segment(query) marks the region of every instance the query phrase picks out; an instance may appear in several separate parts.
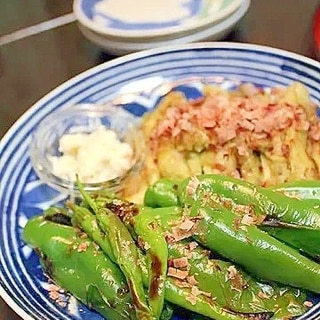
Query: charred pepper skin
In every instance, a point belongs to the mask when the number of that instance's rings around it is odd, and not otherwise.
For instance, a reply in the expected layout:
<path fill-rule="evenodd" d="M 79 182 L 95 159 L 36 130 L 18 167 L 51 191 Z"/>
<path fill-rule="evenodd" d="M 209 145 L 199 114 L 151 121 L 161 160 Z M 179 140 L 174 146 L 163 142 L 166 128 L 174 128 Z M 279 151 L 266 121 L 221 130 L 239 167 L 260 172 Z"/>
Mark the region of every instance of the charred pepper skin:
<path fill-rule="evenodd" d="M 272 319 L 282 319 L 285 317 L 298 316 L 305 312 L 305 308 L 303 304 L 306 295 L 297 289 L 281 287 L 274 283 L 269 285 L 260 283 L 239 269 L 238 274 L 249 287 L 241 292 L 238 287 L 237 289 L 232 288 L 232 281 L 228 281 L 228 268 L 233 264 L 215 258 L 211 264 L 206 250 L 200 247 L 194 248 L 191 253 L 186 250 L 190 243 L 190 239 L 168 244 L 168 249 L 169 259 L 174 258 L 179 258 L 187 256 L 191 275 L 195 275 L 200 290 L 211 293 L 215 296 L 217 304 L 225 307 L 225 309 L 232 310 L 236 313 L 243 312 L 254 312 L 258 313 L 263 311 L 276 313 Z M 151 208 L 146 207 L 141 209 L 140 213 L 132 218 L 133 225 L 135 229 L 137 219 L 143 220 L 145 224 L 155 223 L 162 227 L 156 231 L 164 233 L 170 232 L 173 226 L 178 225 L 183 217 L 183 210 L 179 207 Z M 260 291 L 264 291 L 268 294 L 268 298 L 259 298 Z"/>
<path fill-rule="evenodd" d="M 168 278 L 166 285 L 166 298 L 173 303 L 186 309 L 202 315 L 211 319 L 220 320 L 268 320 L 272 318 L 273 314 L 272 312 L 262 312 L 258 314 L 240 314 L 232 313 L 221 307 L 212 299 L 200 294 L 194 299 L 190 299 L 191 293 L 191 288 L 182 288 L 175 285 L 174 279 Z"/>
<path fill-rule="evenodd" d="M 303 314 L 306 310 L 302 303 L 306 300 L 306 294 L 300 290 L 282 286 L 274 283 L 267 284 L 256 280 L 251 276 L 242 271 L 239 267 L 227 261 L 209 257 L 208 252 L 199 246 L 189 251 L 190 241 L 182 241 L 168 246 L 169 255 L 169 259 L 180 258 L 188 255 L 189 269 L 189 274 L 194 277 L 197 282 L 197 287 L 202 291 L 212 294 L 215 298 L 216 303 L 228 309 L 238 313 L 250 313 L 273 312 L 273 320 L 278 320 Z"/>
<path fill-rule="evenodd" d="M 131 293 L 133 297 L 133 301 L 137 314 L 137 318 L 142 320 L 153 319 L 153 315 L 147 303 L 143 286 L 142 273 L 138 263 L 139 259 L 137 248 L 130 234 L 119 218 L 119 217 L 112 213 L 104 214 L 100 212 L 97 216 L 98 223 L 103 232 L 106 234 L 111 245 L 112 251 L 117 263 L 125 276 Z"/>
<path fill-rule="evenodd" d="M 193 304 L 187 299 L 190 294 L 190 290 L 179 288 L 172 279 L 166 277 L 164 285 L 165 285 L 165 299 L 169 302 L 191 311 L 197 312 L 205 316 L 208 316 L 216 320 L 268 320 L 272 316 L 272 312 L 261 313 L 261 312 L 254 314 L 255 313 L 247 314 L 245 313 L 241 314 L 229 311 L 206 297 L 198 297 L 197 301 Z M 143 278 L 144 283 L 148 288 L 149 284 L 149 271 L 146 260 L 146 256 L 140 253 L 139 256 L 141 267 L 144 273 Z M 174 210 L 169 210 L 165 208 L 168 212 L 169 218 L 164 217 L 164 221 L 171 221 L 176 217 L 181 215 L 181 208 L 173 208 Z M 144 213 L 150 212 L 150 208 L 142 209 Z M 159 207 L 158 211 L 163 211 L 163 209 Z M 137 219 L 137 216 L 133 216 L 134 220 Z"/>
<path fill-rule="evenodd" d="M 53 257 L 55 262 L 59 262 L 58 269 L 52 275 L 62 287 L 67 289 L 81 301 L 95 309 L 108 319 L 143 319 L 140 317 L 137 318 L 132 299 L 125 279 L 119 267 L 115 265 L 102 251 L 92 252 L 90 239 L 80 239 L 75 228 L 47 221 L 42 216 L 31 219 L 27 224 L 24 233 L 25 241 L 34 247 L 40 248 Z M 188 299 L 189 291 L 180 288 L 175 285 L 173 281 L 166 279 L 165 285 L 166 289 L 166 299 L 192 311 L 196 311 L 217 320 L 253 320 L 270 319 L 272 313 L 242 314 L 238 314 L 230 312 L 207 298 L 199 297 L 192 304 Z M 107 260 L 110 265 L 116 267 L 116 273 L 120 278 L 120 283 L 111 278 L 107 271 L 108 279 L 105 273 L 107 269 L 103 268 L 102 273 L 103 278 L 91 279 L 100 276 L 98 265 L 100 257 Z M 99 287 L 96 289 L 95 283 L 106 285 L 112 299 L 112 304 L 106 304 L 106 295 L 101 296 Z M 71 252 L 71 248 L 74 248 L 74 244 L 79 245 L 84 242 L 90 242 L 86 251 L 77 252 L 78 250 Z M 116 291 L 124 300 L 125 305 L 115 304 Z M 66 265 L 65 251 L 69 257 L 70 252 L 72 253 L 70 264 L 71 273 Z M 74 281 L 74 275 L 79 276 L 81 280 L 85 281 L 92 280 L 88 285 L 82 282 Z M 84 268 L 87 262 L 93 270 Z M 160 319 L 168 319 L 167 316 L 162 314 Z M 89 288 L 88 293 L 83 289 Z M 149 278 L 146 273 L 144 279 Z M 52 260 L 49 265 L 52 269 Z M 50 252 L 46 249 L 50 247 Z M 123 312 L 121 308 L 126 308 Z M 147 269 L 141 268 L 147 272 Z"/>
<path fill-rule="evenodd" d="M 101 230 L 105 235 L 107 244 L 106 249 L 111 251 L 111 255 L 123 273 L 127 281 L 128 286 L 133 299 L 133 304 L 137 314 L 137 318 L 143 320 L 152 320 L 153 316 L 147 302 L 144 290 L 142 276 L 142 272 L 138 262 L 139 261 L 138 250 L 128 230 L 117 215 L 108 209 L 99 205 L 89 194 L 85 192 L 83 187 L 79 180 L 76 182 L 83 199 L 84 204 L 91 209 Z"/>
<path fill-rule="evenodd" d="M 143 243 L 144 249 L 146 253 L 146 261 L 148 272 L 148 298 L 149 304 L 155 318 L 159 319 L 164 305 L 165 291 L 165 284 L 167 272 L 167 267 L 168 253 L 167 242 L 154 221 L 145 218 L 137 215 L 135 220 L 134 229 L 139 238 Z"/>
<path fill-rule="evenodd" d="M 38 216 L 29 220 L 24 229 L 23 235 L 24 241 L 41 252 L 42 256 L 41 259 L 48 275 L 54 279 L 58 285 L 64 288 L 68 288 L 68 291 L 83 303 L 95 310 L 108 319 L 137 319 L 130 294 L 124 277 L 118 266 L 113 263 L 101 250 L 96 247 L 90 239 L 81 239 L 74 228 L 45 220 L 43 216 Z"/>
<path fill-rule="evenodd" d="M 72 206 L 73 210 L 72 220 L 75 227 L 78 227 L 85 231 L 91 239 L 95 241 L 102 249 L 107 256 L 112 257 L 111 260 L 117 264 L 117 260 L 112 251 L 112 247 L 109 242 L 109 240 L 105 233 L 100 229 L 98 224 L 97 217 L 85 207 Z M 133 267 L 138 265 L 141 269 L 142 273 L 142 279 L 145 285 L 148 286 L 148 279 L 149 271 L 146 265 L 146 257 L 142 255 L 143 254 L 138 250 L 138 260 L 133 262 L 134 263 Z M 162 301 L 161 308 L 158 307 L 160 314 L 157 318 L 164 319 L 168 319 L 167 317 L 170 312 L 172 313 L 172 310 L 166 305 L 164 305 L 164 301 Z M 165 315 L 163 314 L 163 310 L 166 310 Z M 126 256 L 123 258 L 127 258 Z M 165 266 L 167 265 L 165 262 Z M 153 317 L 156 318 L 156 316 Z"/>
<path fill-rule="evenodd" d="M 57 207 L 50 207 L 43 213 L 45 220 L 64 225 L 70 226 L 72 225 L 71 220 L 71 212 L 67 208 Z"/>
<path fill-rule="evenodd" d="M 189 290 L 177 287 L 171 279 L 167 279 L 165 284 L 166 288 L 166 299 L 192 311 L 196 311 L 211 317 L 215 319 L 226 320 L 254 319 L 258 320 L 265 319 L 270 319 L 272 313 L 268 312 L 264 313 L 250 314 L 238 314 L 232 313 L 223 308 L 217 304 L 213 301 L 209 302 L 208 297 L 199 296 L 196 300 L 192 302 L 188 299 L 190 292 Z M 175 208 L 174 210 L 170 210 L 169 218 L 164 218 L 160 220 L 167 222 L 172 221 L 174 214 L 181 216 L 181 209 Z M 98 296 L 98 292 L 94 287 L 90 287 L 90 294 L 91 300 Z M 54 223 L 55 227 L 63 228 L 65 227 Z M 121 319 L 118 315 L 110 319 Z M 55 230 L 54 229 L 53 234 L 56 235 L 60 233 Z M 71 283 L 70 285 L 77 283 L 70 278 Z M 32 235 L 39 234 L 33 231 Z M 40 239 L 36 238 L 35 243 Z M 147 209 L 143 212 L 146 212 L 150 209 Z M 146 270 L 144 267 L 142 270 Z M 183 296 L 179 296 L 180 293 Z M 61 256 L 58 252 L 57 254 Z M 124 281 L 125 285 L 127 283 Z M 75 229 L 72 230 L 75 232 Z M 138 257 L 141 259 L 141 256 Z M 135 314 L 132 315 L 135 317 Z"/>
<path fill-rule="evenodd" d="M 165 295 L 166 299 L 175 304 L 179 305 L 192 311 L 198 312 L 203 315 L 219 320 L 260 319 L 269 319 L 273 316 L 273 312 L 262 312 L 253 314 L 237 313 L 233 313 L 220 306 L 216 301 L 203 294 L 198 295 L 190 300 L 191 288 L 181 288 L 175 284 L 175 281 L 169 277 L 165 280 Z M 117 255 L 125 251 L 115 248 L 113 242 L 119 243 L 116 238 L 112 238 L 112 228 L 122 230 L 123 227 L 129 232 L 117 215 L 105 208 L 100 208 L 98 204 L 88 197 L 85 199 L 87 206 L 97 220 L 99 227 L 108 238 L 113 252 L 111 256 L 115 257 L 115 261 L 119 261 Z M 96 299 L 99 295 L 99 291 L 94 287 L 90 287 L 89 294 L 91 299 Z M 146 219 L 146 222 L 143 218 L 141 221 L 141 229 L 143 233 L 146 227 L 148 227 L 151 220 Z M 172 219 L 174 215 L 173 214 L 166 218 L 158 219 L 162 223 L 169 223 Z M 140 319 L 145 319 L 141 313 L 137 313 L 136 316 Z M 141 210 L 144 214 L 144 218 L 146 218 L 146 214 L 150 209 Z M 181 217 L 181 208 L 178 208 L 176 213 Z M 113 220 L 101 220 L 106 217 L 111 218 L 117 218 Z M 153 246 L 156 248 L 158 244 L 156 241 Z M 138 260 L 142 257 L 138 252 Z M 148 240 L 152 233 L 145 238 Z M 110 247 L 105 247 L 106 251 L 110 249 Z M 145 272 L 146 268 L 140 268 Z M 139 220 L 136 216 L 134 219 Z M 116 317 L 113 319 L 117 319 L 120 317 Z M 199 203 L 195 203 L 196 206 Z M 146 277 L 144 276 L 144 282 Z"/>
<path fill-rule="evenodd" d="M 216 200 L 222 203 L 227 199 L 235 204 L 246 205 L 250 204 L 256 214 L 266 215 L 270 219 L 275 219 L 287 223 L 307 226 L 315 228 L 320 228 L 320 209 L 316 208 L 308 208 L 304 206 L 304 202 L 298 199 L 291 198 L 269 189 L 256 186 L 250 183 L 230 177 L 212 174 L 196 176 L 199 184 L 195 193 L 191 195 L 188 194 L 187 187 L 191 180 L 187 178 L 179 184 L 179 199 L 180 203 L 187 204 L 203 196 L 203 192 L 208 192 L 216 196 Z"/>
<path fill-rule="evenodd" d="M 259 229 L 254 225 L 239 225 L 239 217 L 234 213 L 219 205 L 215 208 L 201 205 L 201 203 L 194 203 L 188 211 L 191 217 L 200 217 L 197 234 L 194 238 L 203 245 L 240 265 L 257 277 L 312 291 L 316 293 L 320 293 L 320 265 L 302 255 L 296 250 L 286 245 Z"/>
<path fill-rule="evenodd" d="M 169 277 L 166 277 L 165 284 L 165 299 L 170 302 L 178 305 L 191 311 L 196 311 L 204 315 L 209 315 L 215 319 L 240 319 L 250 319 L 252 320 L 269 319 L 273 313 L 272 311 L 268 310 L 264 312 L 260 309 L 255 314 L 253 308 L 251 313 L 243 313 L 240 311 L 231 311 L 224 305 L 222 308 L 216 301 L 204 296 L 200 297 L 194 301 L 195 305 L 192 304 L 188 298 L 190 295 L 190 289 L 183 289 L 176 285 L 175 280 Z M 138 215 L 132 215 L 130 221 L 125 219 L 125 224 L 131 223 L 130 230 L 136 233 L 132 235 L 136 240 L 139 233 L 142 234 L 146 227 L 150 227 L 150 224 L 156 224 L 156 226 L 153 225 L 154 231 L 164 235 L 165 232 L 170 230 L 173 224 L 181 218 L 183 213 L 182 208 L 178 207 L 155 208 L 141 207 Z M 148 274 L 149 270 L 146 264 L 146 258 L 144 255 L 140 255 L 140 259 L 142 264 L 142 270 L 144 271 L 145 275 Z M 148 286 L 148 276 L 143 278 L 145 283 Z M 168 249 L 171 256 L 173 252 L 169 244 Z M 221 290 L 221 286 L 210 289 L 215 290 Z M 294 305 L 297 301 L 294 297 L 291 305 Z M 288 300 L 281 303 L 281 305 L 288 304 Z M 182 294 L 182 296 L 175 296 L 178 294 Z M 144 226 L 140 227 L 142 223 Z"/>

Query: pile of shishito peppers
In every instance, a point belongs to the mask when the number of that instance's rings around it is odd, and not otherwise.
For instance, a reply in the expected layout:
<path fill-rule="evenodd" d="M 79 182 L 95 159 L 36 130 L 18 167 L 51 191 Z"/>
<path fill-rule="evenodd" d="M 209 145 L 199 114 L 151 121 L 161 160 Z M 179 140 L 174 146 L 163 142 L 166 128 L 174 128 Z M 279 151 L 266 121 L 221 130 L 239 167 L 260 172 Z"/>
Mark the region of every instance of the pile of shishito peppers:
<path fill-rule="evenodd" d="M 103 194 L 92 196 L 85 193 L 79 182 L 79 188 L 83 198 L 80 203 L 67 203 L 64 208 L 50 208 L 42 215 L 30 219 L 24 229 L 23 239 L 39 253 L 45 273 L 58 285 L 65 289 L 82 302 L 108 319 L 170 319 L 177 309 L 183 309 L 199 317 L 221 320 L 256 319 L 287 319 L 304 313 L 312 304 L 306 300 L 306 292 L 320 293 L 320 266 L 317 262 L 320 256 L 320 184 L 316 182 L 304 182 L 271 189 L 259 187 L 228 177 L 216 175 L 204 175 L 180 181 L 164 179 L 157 182 L 146 191 L 144 206 L 137 205 Z M 302 192 L 304 199 L 297 198 Z"/>

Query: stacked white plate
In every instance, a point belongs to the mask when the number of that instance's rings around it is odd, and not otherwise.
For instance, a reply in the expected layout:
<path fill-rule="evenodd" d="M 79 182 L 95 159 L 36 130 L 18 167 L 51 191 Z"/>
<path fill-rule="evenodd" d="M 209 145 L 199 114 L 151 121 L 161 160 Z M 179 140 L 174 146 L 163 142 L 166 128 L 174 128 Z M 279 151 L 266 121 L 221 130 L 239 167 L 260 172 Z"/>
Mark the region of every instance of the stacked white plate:
<path fill-rule="evenodd" d="M 74 0 L 73 8 L 81 31 L 88 39 L 102 47 L 112 54 L 121 55 L 133 52 L 167 45 L 180 44 L 202 41 L 214 41 L 222 39 L 229 33 L 244 16 L 250 5 L 250 0 Z"/>

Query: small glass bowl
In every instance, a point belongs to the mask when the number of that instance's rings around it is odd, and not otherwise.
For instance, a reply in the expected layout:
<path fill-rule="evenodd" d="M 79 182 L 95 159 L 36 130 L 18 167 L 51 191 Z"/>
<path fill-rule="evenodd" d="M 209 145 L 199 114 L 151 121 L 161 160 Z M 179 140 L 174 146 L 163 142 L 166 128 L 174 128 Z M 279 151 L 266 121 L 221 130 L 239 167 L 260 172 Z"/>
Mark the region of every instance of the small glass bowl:
<path fill-rule="evenodd" d="M 76 182 L 67 180 L 58 176 L 53 173 L 53 166 L 50 158 L 53 156 L 61 156 L 59 149 L 59 142 L 61 137 L 66 134 L 77 133 L 91 133 L 99 127 L 103 126 L 114 131 L 121 142 L 125 142 L 129 144 L 133 151 L 133 164 L 129 170 L 123 175 L 107 181 L 92 183 L 82 183 L 86 192 L 96 192 L 100 190 L 105 190 L 117 194 L 121 192 L 125 187 L 126 180 L 138 173 L 142 165 L 143 143 L 142 133 L 139 129 L 140 119 L 125 110 L 121 106 L 109 105 L 81 104 L 59 110 L 51 114 L 44 119 L 34 131 L 30 147 L 30 152 L 31 162 L 36 173 L 43 182 L 55 189 L 61 192 L 75 196 L 79 194 Z"/>

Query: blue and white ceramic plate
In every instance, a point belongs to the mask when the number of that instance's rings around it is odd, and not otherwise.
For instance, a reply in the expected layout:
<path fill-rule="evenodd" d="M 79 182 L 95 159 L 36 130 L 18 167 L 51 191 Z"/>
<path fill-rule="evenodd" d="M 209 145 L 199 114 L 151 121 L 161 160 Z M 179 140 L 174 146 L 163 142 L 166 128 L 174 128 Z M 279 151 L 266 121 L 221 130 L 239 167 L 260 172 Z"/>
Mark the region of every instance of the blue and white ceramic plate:
<path fill-rule="evenodd" d="M 219 20 L 224 19 L 238 8 L 243 0 L 141 0 L 75 0 L 73 6 L 74 12 L 78 20 L 86 27 L 98 33 L 110 36 L 124 38 L 146 38 L 172 35 L 177 33 L 186 32 L 211 25 Z"/>
<path fill-rule="evenodd" d="M 44 185 L 40 182 L 32 169 L 28 151 L 31 134 L 39 122 L 46 116 L 57 109 L 80 103 L 102 103 L 113 100 L 138 117 L 155 106 L 162 94 L 166 93 L 173 85 L 181 84 L 180 88 L 190 97 L 198 96 L 202 78 L 226 88 L 233 88 L 243 82 L 251 82 L 259 86 L 266 87 L 289 84 L 294 81 L 300 81 L 306 86 L 315 102 L 320 104 L 320 63 L 298 55 L 284 51 L 260 46 L 232 43 L 200 43 L 189 45 L 170 47 L 142 52 L 123 57 L 98 66 L 83 73 L 62 85 L 43 98 L 26 112 L 7 133 L 0 142 L 0 261 L 0 295 L 24 319 L 73 320 L 77 319 L 88 320 L 102 319 L 99 315 L 74 301 L 64 308 L 50 300 L 47 289 L 47 280 L 43 275 L 37 255 L 23 243 L 21 236 L 22 230 L 27 220 L 49 206 L 64 200 L 65 196 Z M 301 319 L 315 320 L 320 318 L 320 295 L 307 298 L 315 304 Z"/>
<path fill-rule="evenodd" d="M 158 40 L 155 39 L 151 40 L 147 40 L 143 39 L 129 42 L 130 41 L 121 41 L 121 39 L 114 39 L 93 31 L 80 24 L 79 25 L 80 30 L 83 34 L 86 37 L 103 48 L 108 52 L 114 55 L 122 55 L 138 51 L 171 45 L 182 44 L 204 41 L 216 41 L 222 39 L 228 35 L 234 27 L 243 17 L 249 9 L 251 2 L 250 0 L 242 0 L 241 4 L 234 12 L 224 19 L 207 28 L 191 32 L 187 35 L 181 35 L 172 39 L 165 38 Z"/>

